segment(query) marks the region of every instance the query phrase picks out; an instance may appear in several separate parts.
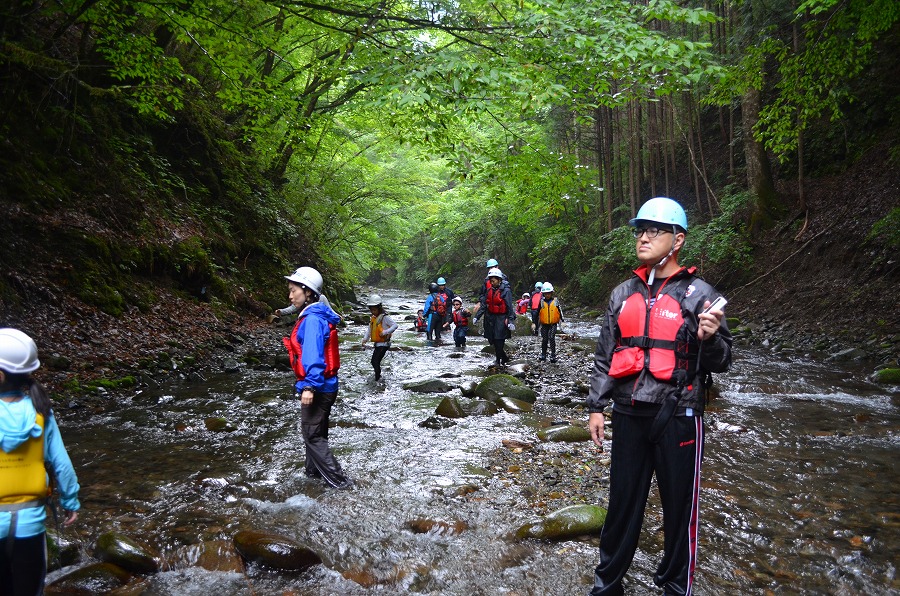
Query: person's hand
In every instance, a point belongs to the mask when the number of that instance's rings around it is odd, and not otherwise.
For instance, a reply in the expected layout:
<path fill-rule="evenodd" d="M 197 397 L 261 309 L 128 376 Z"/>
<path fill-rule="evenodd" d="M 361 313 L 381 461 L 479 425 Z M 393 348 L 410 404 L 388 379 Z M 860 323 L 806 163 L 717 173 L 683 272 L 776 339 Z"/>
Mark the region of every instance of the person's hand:
<path fill-rule="evenodd" d="M 63 525 L 67 527 L 74 523 L 78 517 L 77 511 L 71 510 L 66 510 L 64 520 Z"/>
<path fill-rule="evenodd" d="M 602 412 L 592 413 L 589 416 L 589 422 L 588 424 L 592 440 L 602 451 L 603 447 L 605 420 L 604 416 Z"/>
<path fill-rule="evenodd" d="M 306 389 L 301 394 L 301 403 L 304 405 L 310 405 L 313 401 L 314 395 L 313 391 Z"/>
<path fill-rule="evenodd" d="M 721 321 L 724 315 L 723 310 L 713 310 L 698 315 L 698 329 L 697 336 L 700 341 L 710 338 L 716 333 L 721 325 Z M 710 306 L 711 302 L 708 300 L 704 302 L 704 309 Z"/>

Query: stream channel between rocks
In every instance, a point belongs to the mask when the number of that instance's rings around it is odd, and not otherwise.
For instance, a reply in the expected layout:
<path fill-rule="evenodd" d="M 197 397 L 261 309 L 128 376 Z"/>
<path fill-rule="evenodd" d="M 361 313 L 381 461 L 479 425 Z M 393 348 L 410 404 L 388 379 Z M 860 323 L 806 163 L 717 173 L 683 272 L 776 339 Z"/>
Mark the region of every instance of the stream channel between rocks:
<path fill-rule="evenodd" d="M 578 381 L 586 380 L 599 328 L 597 321 L 569 321 L 559 340 L 560 364 L 536 363 L 537 345 L 527 336 L 509 341 L 514 359 L 526 358 L 534 367 L 524 379 L 539 393 L 534 413 L 467 417 L 439 430 L 419 426 L 446 395 L 460 396 L 459 383 L 483 379 L 494 357 L 481 352 L 486 340 L 471 336 L 464 351 L 456 349 L 447 333 L 441 346 L 430 346 L 406 318 L 422 305 L 419 295 L 383 290 L 387 312 L 401 324 L 385 362 L 384 383 L 373 382 L 369 350 L 355 348 L 366 328 L 355 323 L 342 330 L 341 384 L 329 438 L 334 453 L 356 486 L 339 492 L 303 475 L 304 449 L 299 429 L 299 403 L 283 399 L 291 395 L 292 373 L 266 365 L 139 391 L 100 413 L 76 410 L 61 412 L 62 433 L 82 485 L 82 510 L 77 525 L 64 536 L 82 544 L 85 564 L 96 536 L 113 529 L 151 545 L 163 555 L 163 571 L 139 579 L 122 594 L 274 594 L 333 595 L 401 594 L 562 596 L 588 593 L 597 559 L 597 538 L 551 542 L 512 539 L 513 530 L 554 508 L 534 500 L 522 487 L 540 485 L 540 465 L 554 461 L 560 506 L 580 501 L 605 503 L 608 467 L 596 463 L 609 456 L 589 444 L 541 443 L 535 433 L 554 419 L 587 425 Z M 900 390 L 867 382 L 864 370 L 736 345 L 733 370 L 716 378 L 723 394 L 708 409 L 696 594 L 896 594 L 900 589 L 896 568 L 900 537 L 898 458 L 900 451 Z M 219 545 L 226 559 L 233 535 L 244 528 L 280 534 L 315 549 L 325 562 L 302 572 L 275 571 L 251 564 L 239 571 L 210 571 L 197 564 L 199 545 Z M 651 579 L 662 552 L 662 517 L 654 484 L 644 523 L 644 534 L 626 583 L 628 594 L 659 594 Z M 440 377 L 455 389 L 443 394 L 409 392 L 404 382 Z M 414 532 L 408 522 L 423 519 L 454 525 L 462 531 Z M 518 455 L 502 449 L 504 438 L 535 445 Z M 290 327 L 273 328 L 271 354 L 281 350 L 280 339 Z M 210 431 L 203 421 L 213 416 L 227 421 L 224 430 Z M 73 567 L 50 573 L 51 582 Z"/>

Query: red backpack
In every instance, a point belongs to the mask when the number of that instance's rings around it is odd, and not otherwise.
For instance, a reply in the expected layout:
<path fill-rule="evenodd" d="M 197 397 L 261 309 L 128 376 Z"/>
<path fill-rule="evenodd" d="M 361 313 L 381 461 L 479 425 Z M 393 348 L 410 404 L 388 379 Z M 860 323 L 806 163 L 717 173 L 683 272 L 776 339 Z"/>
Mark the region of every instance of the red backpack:
<path fill-rule="evenodd" d="M 446 315 L 447 310 L 446 305 L 446 301 L 447 295 L 443 293 L 435 293 L 434 305 L 436 312 L 442 317 Z"/>

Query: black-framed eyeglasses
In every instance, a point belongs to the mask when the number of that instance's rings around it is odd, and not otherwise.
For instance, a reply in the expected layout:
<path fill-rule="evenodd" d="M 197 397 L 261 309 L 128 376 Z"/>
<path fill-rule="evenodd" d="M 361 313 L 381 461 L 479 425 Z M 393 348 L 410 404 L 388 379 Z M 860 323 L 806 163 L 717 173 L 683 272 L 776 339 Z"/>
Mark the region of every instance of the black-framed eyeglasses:
<path fill-rule="evenodd" d="M 651 226 L 647 227 L 635 227 L 633 230 L 633 234 L 635 239 L 639 239 L 646 232 L 648 238 L 651 239 L 656 238 L 661 233 L 673 233 L 673 230 L 666 229 L 655 226 Z"/>

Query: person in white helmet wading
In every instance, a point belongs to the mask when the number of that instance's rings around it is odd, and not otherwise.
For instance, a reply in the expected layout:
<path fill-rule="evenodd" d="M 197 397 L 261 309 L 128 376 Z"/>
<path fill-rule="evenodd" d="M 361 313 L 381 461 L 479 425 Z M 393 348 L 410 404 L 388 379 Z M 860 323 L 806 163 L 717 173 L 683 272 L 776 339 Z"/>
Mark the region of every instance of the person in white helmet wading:
<path fill-rule="evenodd" d="M 329 305 L 322 295 L 323 280 L 321 274 L 313 267 L 301 267 L 287 277 L 290 303 L 301 312 L 291 334 L 282 341 L 288 350 L 291 366 L 296 376 L 295 391 L 301 402 L 301 429 L 306 449 L 305 474 L 310 477 L 321 478 L 334 487 L 339 489 L 350 488 L 352 484 L 331 452 L 328 441 L 328 431 L 330 412 L 336 400 L 340 363 L 337 328 L 341 318 Z"/>
<path fill-rule="evenodd" d="M 80 505 L 78 495 L 80 488 L 73 466 L 62 440 L 47 392 L 31 374 L 40 367 L 36 345 L 28 335 L 16 329 L 4 328 L 0 330 L 0 593 L 13 596 L 42 594 L 47 566 L 45 526 L 49 489 L 48 471 L 52 472 L 65 514 L 63 522 L 67 527 L 75 522 Z"/>

